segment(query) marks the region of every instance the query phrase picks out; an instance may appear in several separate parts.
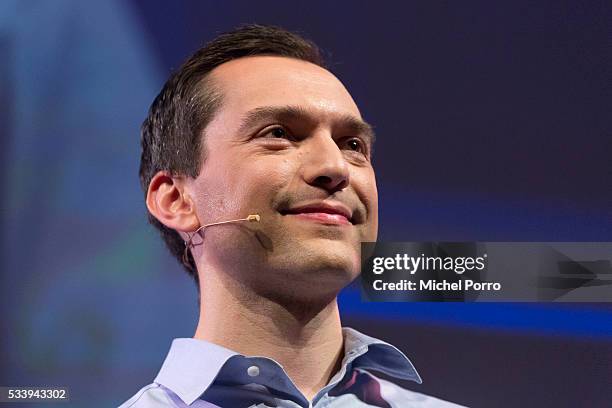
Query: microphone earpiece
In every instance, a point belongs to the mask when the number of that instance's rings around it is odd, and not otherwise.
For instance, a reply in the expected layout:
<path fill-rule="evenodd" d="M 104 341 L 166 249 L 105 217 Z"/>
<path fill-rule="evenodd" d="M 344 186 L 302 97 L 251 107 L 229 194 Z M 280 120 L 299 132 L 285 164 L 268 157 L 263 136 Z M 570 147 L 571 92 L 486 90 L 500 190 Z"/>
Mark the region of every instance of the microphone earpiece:
<path fill-rule="evenodd" d="M 230 220 L 226 221 L 218 222 L 214 223 L 206 224 L 202 226 L 195 231 L 194 234 L 205 228 L 212 226 L 245 221 L 252 222 L 259 222 L 260 220 L 260 215 L 258 214 L 251 214 L 246 217 L 246 218 Z"/>
<path fill-rule="evenodd" d="M 192 243 L 192 238 L 202 230 L 209 227 L 219 225 L 245 221 L 250 222 L 260 222 L 261 218 L 259 214 L 250 214 L 245 218 L 225 221 L 207 224 L 200 226 L 197 230 L 190 234 L 188 232 L 189 239 L 183 243 L 185 243 L 185 250 L 183 256 L 183 260 L 185 264 L 187 264 L 188 256 L 188 250 Z"/>

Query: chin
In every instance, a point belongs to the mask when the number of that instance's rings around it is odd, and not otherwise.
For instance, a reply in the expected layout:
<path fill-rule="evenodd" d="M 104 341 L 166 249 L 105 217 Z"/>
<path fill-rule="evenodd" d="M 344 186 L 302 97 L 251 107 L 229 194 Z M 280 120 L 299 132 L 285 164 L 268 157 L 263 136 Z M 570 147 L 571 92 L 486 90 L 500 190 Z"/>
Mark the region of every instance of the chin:
<path fill-rule="evenodd" d="M 289 274 L 301 280 L 305 280 L 317 285 L 326 284 L 341 289 L 347 285 L 359 275 L 360 269 L 360 261 L 359 254 L 352 248 L 340 247 L 333 245 L 329 245 L 325 248 L 305 248 L 288 260 L 290 266 L 288 266 Z"/>
<path fill-rule="evenodd" d="M 290 256 L 273 259 L 268 259 L 268 265 L 262 269 L 266 272 L 259 275 L 254 283 L 259 294 L 272 299 L 277 299 L 280 303 L 289 304 L 327 304 L 335 298 L 341 290 L 351 283 L 360 273 L 360 264 L 358 255 L 354 251 L 339 253 L 332 250 L 324 251 L 313 251 L 313 248 L 301 248 L 300 252 L 294 250 Z"/>
<path fill-rule="evenodd" d="M 271 298 L 281 299 L 287 304 L 327 304 L 337 297 L 341 290 L 345 288 L 356 277 L 353 273 L 343 269 L 324 268 L 319 264 L 315 269 L 305 270 L 295 269 L 273 284 L 268 281 L 264 290 Z"/>

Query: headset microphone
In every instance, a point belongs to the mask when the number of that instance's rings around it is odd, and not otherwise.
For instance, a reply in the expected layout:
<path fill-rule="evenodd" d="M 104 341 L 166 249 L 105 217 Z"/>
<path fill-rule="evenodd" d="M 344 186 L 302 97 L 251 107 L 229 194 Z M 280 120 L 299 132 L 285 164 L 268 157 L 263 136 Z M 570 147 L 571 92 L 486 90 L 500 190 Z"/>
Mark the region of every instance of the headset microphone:
<path fill-rule="evenodd" d="M 212 226 L 230 223 L 246 221 L 253 222 L 259 222 L 260 220 L 260 215 L 258 214 L 251 214 L 246 217 L 246 218 L 231 220 L 213 223 L 203 225 L 194 232 L 194 234 L 205 228 Z"/>
<path fill-rule="evenodd" d="M 193 237 L 201 231 L 206 228 L 219 225 L 240 222 L 259 222 L 261 218 L 259 214 L 249 214 L 246 218 L 230 220 L 226 221 L 211 223 L 200 226 L 197 230 L 190 234 L 188 232 L 189 239 L 185 243 L 185 249 L 183 255 L 183 261 L 188 264 L 188 250 L 191 246 Z"/>

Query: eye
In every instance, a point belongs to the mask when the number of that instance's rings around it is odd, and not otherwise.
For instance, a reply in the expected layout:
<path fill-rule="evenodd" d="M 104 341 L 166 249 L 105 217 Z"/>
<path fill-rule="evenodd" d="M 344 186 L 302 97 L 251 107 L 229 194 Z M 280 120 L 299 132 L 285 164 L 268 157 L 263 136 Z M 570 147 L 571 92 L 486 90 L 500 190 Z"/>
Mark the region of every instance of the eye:
<path fill-rule="evenodd" d="M 279 126 L 274 126 L 264 130 L 260 135 L 262 137 L 270 138 L 287 139 L 291 139 L 292 137 L 288 131 L 283 127 Z"/>
<path fill-rule="evenodd" d="M 345 143 L 346 147 L 350 150 L 364 154 L 366 153 L 366 148 L 364 144 L 360 139 L 356 138 L 350 138 L 352 139 L 348 139 Z"/>

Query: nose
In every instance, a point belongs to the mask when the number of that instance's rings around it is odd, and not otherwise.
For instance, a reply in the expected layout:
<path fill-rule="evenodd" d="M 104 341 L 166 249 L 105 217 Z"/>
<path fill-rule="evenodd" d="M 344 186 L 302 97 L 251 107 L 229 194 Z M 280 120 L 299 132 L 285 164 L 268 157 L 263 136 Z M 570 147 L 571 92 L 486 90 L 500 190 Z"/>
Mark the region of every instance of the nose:
<path fill-rule="evenodd" d="M 346 188 L 349 184 L 349 167 L 343 153 L 329 133 L 324 132 L 320 132 L 308 139 L 307 147 L 307 151 L 304 156 L 303 169 L 303 174 L 304 178 L 307 183 L 316 187 L 325 189 L 331 194 Z"/>

